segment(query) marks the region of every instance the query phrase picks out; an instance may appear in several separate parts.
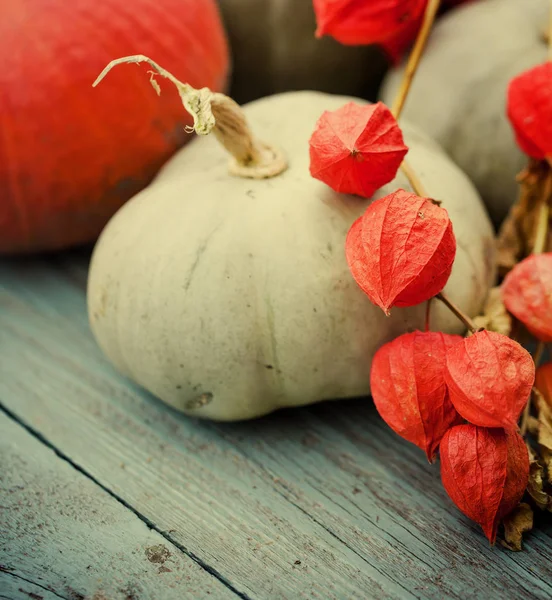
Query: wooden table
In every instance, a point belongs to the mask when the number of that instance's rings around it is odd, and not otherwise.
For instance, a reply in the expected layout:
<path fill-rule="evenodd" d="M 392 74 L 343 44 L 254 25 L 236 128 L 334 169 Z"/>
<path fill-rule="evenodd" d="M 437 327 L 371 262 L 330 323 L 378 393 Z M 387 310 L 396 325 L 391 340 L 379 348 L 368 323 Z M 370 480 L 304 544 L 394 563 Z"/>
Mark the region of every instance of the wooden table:
<path fill-rule="evenodd" d="M 100 353 L 89 331 L 85 308 L 85 289 L 88 252 L 81 251 L 42 259 L 6 260 L 0 263 L 0 439 L 1 454 L 0 598 L 19 599 L 161 600 L 184 599 L 388 599 L 552 599 L 552 524 L 545 522 L 527 538 L 524 552 L 512 553 L 499 546 L 491 549 L 479 529 L 453 507 L 440 484 L 438 466 L 429 466 L 422 453 L 393 434 L 380 420 L 369 400 L 326 403 L 315 407 L 280 412 L 256 421 L 234 424 L 202 423 L 179 414 L 119 376 Z"/>

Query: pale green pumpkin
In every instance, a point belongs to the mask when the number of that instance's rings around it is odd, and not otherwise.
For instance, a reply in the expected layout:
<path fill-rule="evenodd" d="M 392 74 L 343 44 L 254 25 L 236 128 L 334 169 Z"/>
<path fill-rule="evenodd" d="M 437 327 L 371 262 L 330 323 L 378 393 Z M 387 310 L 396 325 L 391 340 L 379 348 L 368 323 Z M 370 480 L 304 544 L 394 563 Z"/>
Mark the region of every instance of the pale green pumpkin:
<path fill-rule="evenodd" d="M 425 306 L 392 310 L 389 318 L 369 301 L 351 277 L 345 258 L 344 243 L 349 226 L 364 211 L 370 200 L 338 194 L 309 175 L 308 140 L 322 111 L 337 109 L 352 98 L 310 92 L 297 92 L 269 97 L 244 106 L 246 117 L 257 138 L 282 149 L 289 165 L 286 170 L 280 156 L 264 149 L 264 175 L 272 170 L 273 178 L 255 179 L 228 174 L 228 156 L 213 134 L 194 141 L 175 156 L 150 186 L 121 208 L 102 233 L 93 254 L 88 285 L 88 302 L 91 327 L 102 350 L 120 371 L 175 408 L 198 417 L 225 420 L 253 418 L 279 408 L 368 394 L 371 359 L 379 345 L 406 331 L 423 327 Z M 479 312 L 493 277 L 493 238 L 491 226 L 481 202 L 471 183 L 434 142 L 414 129 L 405 126 L 410 162 L 430 195 L 441 200 L 451 215 L 458 242 L 457 258 L 446 291 L 470 316 Z M 216 135 L 238 155 L 244 140 L 230 139 L 237 130 L 235 115 L 217 115 Z M 463 327 L 444 307 L 435 305 L 432 327 L 458 333 Z M 377 193 L 378 197 L 409 185 L 401 174 Z M 254 176 L 258 165 L 240 166 L 234 163 L 233 172 Z"/>
<path fill-rule="evenodd" d="M 527 159 L 517 147 L 512 129 L 506 115 L 507 88 L 510 80 L 518 74 L 547 60 L 547 45 L 544 35 L 548 22 L 549 0 L 477 0 L 452 10 L 439 21 L 432 32 L 425 52 L 410 91 L 403 114 L 405 118 L 434 137 L 473 181 L 481 194 L 495 223 L 500 223 L 517 197 L 518 191 L 515 177 L 526 165 Z M 402 79 L 404 66 L 391 71 L 386 78 L 382 92 L 384 102 L 391 102 Z"/>

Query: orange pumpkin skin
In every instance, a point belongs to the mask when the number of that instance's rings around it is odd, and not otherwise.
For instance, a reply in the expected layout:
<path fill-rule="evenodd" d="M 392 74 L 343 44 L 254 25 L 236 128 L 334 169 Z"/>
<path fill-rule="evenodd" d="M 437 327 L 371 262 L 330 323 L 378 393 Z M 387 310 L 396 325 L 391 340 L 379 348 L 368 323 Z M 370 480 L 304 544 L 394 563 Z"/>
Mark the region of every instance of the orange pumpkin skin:
<path fill-rule="evenodd" d="M 183 128 L 190 123 L 173 86 L 160 80 L 162 92 L 159 98 L 150 85 L 145 67 L 131 65 L 117 68 L 95 89 L 92 82 L 111 59 L 133 54 L 150 55 L 182 80 L 194 86 L 222 90 L 226 86 L 229 64 L 227 45 L 215 0 L 96 0 L 7 0 L 0 3 L 0 185 L 0 254 L 26 253 L 64 248 L 94 240 L 113 213 L 128 199 L 149 183 L 159 168 L 190 137 Z"/>

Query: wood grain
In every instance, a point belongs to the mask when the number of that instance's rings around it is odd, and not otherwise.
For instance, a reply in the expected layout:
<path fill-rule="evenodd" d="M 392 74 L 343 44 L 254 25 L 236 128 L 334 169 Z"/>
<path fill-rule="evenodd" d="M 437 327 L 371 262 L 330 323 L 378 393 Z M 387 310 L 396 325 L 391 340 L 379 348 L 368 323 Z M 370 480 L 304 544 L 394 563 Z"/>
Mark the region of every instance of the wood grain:
<path fill-rule="evenodd" d="M 59 600 L 60 596 L 53 592 L 34 583 L 0 570 L 0 600 Z"/>
<path fill-rule="evenodd" d="M 0 593 L 13 600 L 21 598 L 83 600 L 87 598 L 95 600 L 173 599 L 214 597 L 228 600 L 237 596 L 185 554 L 157 533 L 149 529 L 137 516 L 4 414 L 0 413 L 0 459 L 2 463 L 0 529 L 3 533 L 0 543 Z"/>
<path fill-rule="evenodd" d="M 525 552 L 513 554 L 498 547 L 490 548 L 478 528 L 457 512 L 442 489 L 437 466 L 428 465 L 422 453 L 399 439 L 379 420 L 369 400 L 328 403 L 313 408 L 281 412 L 256 421 L 234 425 L 198 422 L 180 415 L 118 376 L 103 358 L 89 332 L 85 310 L 86 254 L 79 256 L 64 255 L 41 261 L 6 261 L 0 267 L 0 400 L 7 410 L 56 447 L 58 451 L 133 509 L 162 535 L 215 572 L 243 598 L 482 598 L 518 597 L 548 599 L 552 596 L 552 526 L 546 522 L 526 539 Z"/>

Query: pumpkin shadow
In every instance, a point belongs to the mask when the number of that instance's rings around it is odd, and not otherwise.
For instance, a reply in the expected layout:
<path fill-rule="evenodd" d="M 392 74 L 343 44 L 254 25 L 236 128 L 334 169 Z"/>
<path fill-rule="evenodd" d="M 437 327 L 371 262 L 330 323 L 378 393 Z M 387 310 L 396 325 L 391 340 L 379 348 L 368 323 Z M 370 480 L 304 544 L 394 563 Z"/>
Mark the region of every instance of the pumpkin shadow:
<path fill-rule="evenodd" d="M 69 249 L 22 254 L 6 255 L 0 257 L 0 262 L 16 266 L 19 264 L 24 265 L 36 264 L 40 262 L 44 262 L 74 261 L 80 262 L 84 261 L 88 262 L 94 246 L 96 242 L 92 242 L 79 246 L 73 247 Z"/>
<path fill-rule="evenodd" d="M 324 423 L 336 427 L 344 418 L 348 421 L 353 418 L 359 426 L 369 427 L 376 421 L 381 421 L 371 397 L 359 397 L 346 399 L 327 400 L 306 406 L 282 408 L 261 417 L 252 420 L 222 423 L 218 422 L 217 427 L 238 434 L 253 436 L 270 434 L 273 430 L 284 431 L 289 435 L 298 432 L 303 432 L 307 423 L 314 422 Z"/>
<path fill-rule="evenodd" d="M 43 279 L 45 274 L 49 274 L 54 270 L 62 273 L 70 279 L 81 289 L 86 289 L 87 274 L 94 243 L 65 250 L 32 254 L 0 256 L 0 284 L 2 280 L 2 271 L 8 272 L 11 277 L 15 275 L 21 283 L 31 283 L 35 286 L 38 280 Z"/>

